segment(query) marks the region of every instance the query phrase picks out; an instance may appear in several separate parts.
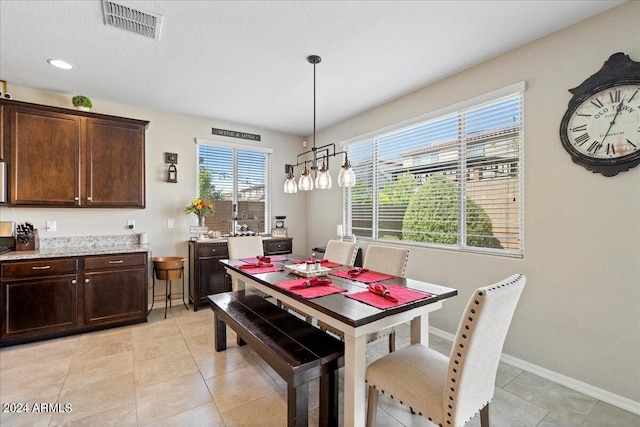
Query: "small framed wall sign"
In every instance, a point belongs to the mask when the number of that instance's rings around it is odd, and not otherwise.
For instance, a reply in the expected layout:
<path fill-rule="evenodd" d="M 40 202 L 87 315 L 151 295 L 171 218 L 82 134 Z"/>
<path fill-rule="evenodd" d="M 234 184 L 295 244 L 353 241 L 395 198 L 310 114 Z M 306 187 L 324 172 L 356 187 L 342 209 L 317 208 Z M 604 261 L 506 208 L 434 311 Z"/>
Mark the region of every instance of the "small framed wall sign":
<path fill-rule="evenodd" d="M 171 153 L 165 152 L 165 163 L 168 164 L 177 164 L 178 162 L 178 154 L 176 153 Z"/>

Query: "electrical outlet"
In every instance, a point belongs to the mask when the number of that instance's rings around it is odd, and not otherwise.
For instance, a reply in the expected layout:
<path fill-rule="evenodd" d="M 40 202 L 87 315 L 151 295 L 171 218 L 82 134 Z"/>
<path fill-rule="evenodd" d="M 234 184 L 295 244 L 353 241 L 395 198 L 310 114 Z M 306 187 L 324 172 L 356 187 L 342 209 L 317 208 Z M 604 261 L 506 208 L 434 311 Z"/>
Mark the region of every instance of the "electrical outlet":
<path fill-rule="evenodd" d="M 56 221 L 46 221 L 46 231 L 51 232 L 55 232 L 57 227 Z"/>
<path fill-rule="evenodd" d="M 172 228 L 174 228 L 174 220 L 172 219 L 168 219 L 167 222 L 167 227 L 171 229 Z"/>
<path fill-rule="evenodd" d="M 134 229 L 135 227 L 135 220 L 128 220 L 127 223 L 129 229 Z"/>

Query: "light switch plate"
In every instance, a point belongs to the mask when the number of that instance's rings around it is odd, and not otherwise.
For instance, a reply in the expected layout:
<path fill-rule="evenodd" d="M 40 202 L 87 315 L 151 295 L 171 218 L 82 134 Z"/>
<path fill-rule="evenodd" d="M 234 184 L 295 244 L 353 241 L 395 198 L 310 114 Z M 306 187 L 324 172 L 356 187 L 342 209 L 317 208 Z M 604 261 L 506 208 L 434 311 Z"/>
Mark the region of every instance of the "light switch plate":
<path fill-rule="evenodd" d="M 57 224 L 56 221 L 51 221 L 51 220 L 46 222 L 46 230 L 49 232 L 55 232 L 57 228 Z"/>
<path fill-rule="evenodd" d="M 174 220 L 172 219 L 168 219 L 167 222 L 167 227 L 171 229 L 172 228 L 174 228 Z"/>

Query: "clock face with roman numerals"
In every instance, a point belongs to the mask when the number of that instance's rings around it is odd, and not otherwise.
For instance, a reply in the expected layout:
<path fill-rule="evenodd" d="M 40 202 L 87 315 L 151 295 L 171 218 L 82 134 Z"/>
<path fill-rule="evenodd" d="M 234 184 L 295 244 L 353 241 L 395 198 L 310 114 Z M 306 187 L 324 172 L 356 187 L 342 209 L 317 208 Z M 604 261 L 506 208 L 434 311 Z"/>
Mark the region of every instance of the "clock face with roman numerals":
<path fill-rule="evenodd" d="M 640 63 L 630 59 L 628 55 L 619 52 L 612 55 L 598 72 L 594 74 L 577 87 L 569 90 L 573 94 L 560 126 L 560 136 L 563 147 L 570 155 L 574 163 L 578 164 L 593 172 L 600 173 L 605 176 L 613 176 L 630 169 L 640 164 Z"/>
<path fill-rule="evenodd" d="M 572 149 L 585 156 L 595 159 L 613 159 L 631 156 L 640 150 L 640 85 L 631 84 L 610 87 L 597 92 L 580 103 L 570 115 L 567 127 L 567 137 Z"/>

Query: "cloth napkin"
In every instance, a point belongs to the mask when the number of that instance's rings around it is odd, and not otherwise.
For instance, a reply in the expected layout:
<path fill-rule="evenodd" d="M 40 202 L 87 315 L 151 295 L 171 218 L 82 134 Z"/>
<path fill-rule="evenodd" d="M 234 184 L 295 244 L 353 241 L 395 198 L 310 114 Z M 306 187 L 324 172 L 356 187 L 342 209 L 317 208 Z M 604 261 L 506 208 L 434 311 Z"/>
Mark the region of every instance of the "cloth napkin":
<path fill-rule="evenodd" d="M 392 302 L 398 302 L 398 299 L 390 292 L 386 286 L 380 283 L 372 283 L 368 285 L 368 290 L 374 294 L 379 295 L 388 300 Z"/>
<path fill-rule="evenodd" d="M 274 262 L 285 261 L 287 258 L 283 256 L 255 256 L 257 257 L 247 258 L 241 258 L 240 260 L 246 263 L 254 263 L 254 264 L 261 261 L 269 263 Z"/>
<path fill-rule="evenodd" d="M 372 271 L 365 269 L 361 269 L 357 268 L 355 269 L 332 271 L 329 274 L 339 277 L 357 281 L 364 283 L 370 283 L 382 281 L 390 279 L 394 277 L 394 276 L 382 273 Z"/>
<path fill-rule="evenodd" d="M 377 283 L 373 283 L 366 291 L 359 292 L 351 294 L 346 294 L 345 296 L 383 310 L 385 309 L 392 308 L 416 301 L 432 297 L 435 295 L 425 292 L 419 291 L 396 285 L 384 285 Z M 377 290 L 383 291 L 387 290 L 388 292 L 384 298 Z M 393 301 L 389 299 L 389 295 L 393 296 L 398 301 Z M 377 289 L 376 285 L 380 285 L 385 287 Z M 372 285 L 376 291 L 372 291 L 371 288 Z"/>
<path fill-rule="evenodd" d="M 322 279 L 315 277 L 314 277 L 307 280 L 301 284 L 292 286 L 288 289 L 291 290 L 295 290 L 308 288 L 316 286 L 327 286 L 331 284 L 332 283 L 331 279 L 327 278 L 326 279 Z"/>
<path fill-rule="evenodd" d="M 274 283 L 277 286 L 291 292 L 304 298 L 309 299 L 320 297 L 346 291 L 346 289 L 337 286 L 330 283 L 321 285 L 311 286 L 306 286 L 305 283 L 314 279 L 319 280 L 330 280 L 328 279 L 323 279 L 313 278 L 311 279 L 303 278 L 287 281 Z"/>
<path fill-rule="evenodd" d="M 243 264 L 236 266 L 236 267 L 250 274 L 256 274 L 274 272 L 281 271 L 281 268 L 270 263 L 258 262 L 256 263 L 247 264 Z"/>
<path fill-rule="evenodd" d="M 369 270 L 365 268 L 354 268 L 347 271 L 349 277 L 353 278 L 357 277 L 362 274 L 368 272 Z"/>
<path fill-rule="evenodd" d="M 243 269 L 261 268 L 270 267 L 274 267 L 272 266 L 274 265 L 269 262 L 259 261 L 255 263 L 250 263 L 244 264 L 237 266 L 238 268 Z"/>

